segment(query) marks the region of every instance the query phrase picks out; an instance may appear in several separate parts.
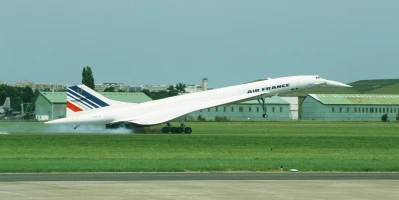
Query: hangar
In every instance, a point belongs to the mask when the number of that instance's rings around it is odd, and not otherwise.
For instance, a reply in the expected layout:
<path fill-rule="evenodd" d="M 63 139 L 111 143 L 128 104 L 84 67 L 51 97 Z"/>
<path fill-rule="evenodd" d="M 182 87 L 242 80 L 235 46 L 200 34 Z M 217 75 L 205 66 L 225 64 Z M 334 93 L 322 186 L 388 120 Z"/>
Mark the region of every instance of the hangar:
<path fill-rule="evenodd" d="M 244 121 L 251 120 L 249 121 L 272 120 L 288 120 L 293 119 L 292 112 L 295 111 L 289 101 L 277 96 L 272 96 L 274 97 L 264 99 L 265 101 L 268 117 L 264 118 L 262 117 L 263 111 L 261 105 L 255 100 L 226 105 L 204 109 L 190 113 L 187 118 L 189 120 L 196 120 L 217 121 L 221 120 L 238 121 Z M 296 108 L 298 107 L 296 104 Z"/>
<path fill-rule="evenodd" d="M 51 120 L 66 117 L 66 92 L 40 92 L 39 96 L 35 102 L 35 111 L 36 119 L 40 121 Z M 139 92 L 99 92 L 104 96 L 110 99 L 119 101 L 135 103 L 139 103 L 149 101 L 152 99 L 143 93 Z"/>
<path fill-rule="evenodd" d="M 390 95 L 378 94 L 309 94 L 304 100 L 302 104 L 302 120 L 354 120 L 377 121 L 381 120 L 382 115 L 387 114 L 388 116 L 388 120 L 395 120 L 399 112 L 399 95 L 395 94 Z"/>
<path fill-rule="evenodd" d="M 399 95 L 399 79 L 373 79 L 371 80 L 361 80 L 353 82 L 347 84 L 353 86 L 350 88 L 331 88 L 321 87 L 298 91 L 280 95 L 283 97 L 298 97 L 299 101 L 299 119 L 309 119 L 309 116 L 305 117 L 302 116 L 303 112 L 308 114 L 312 112 L 314 108 L 308 108 L 312 110 L 306 110 L 303 107 L 304 98 L 308 97 L 308 94 L 316 94 L 320 95 L 323 94 L 336 95 L 340 94 L 345 95 L 354 95 L 358 94 L 359 95 L 366 94 L 375 95 L 379 94 L 383 95 L 390 94 L 395 95 Z M 390 120 L 394 119 L 390 117 Z M 363 120 L 361 117 L 359 120 Z M 359 115 L 359 113 L 356 114 Z"/>

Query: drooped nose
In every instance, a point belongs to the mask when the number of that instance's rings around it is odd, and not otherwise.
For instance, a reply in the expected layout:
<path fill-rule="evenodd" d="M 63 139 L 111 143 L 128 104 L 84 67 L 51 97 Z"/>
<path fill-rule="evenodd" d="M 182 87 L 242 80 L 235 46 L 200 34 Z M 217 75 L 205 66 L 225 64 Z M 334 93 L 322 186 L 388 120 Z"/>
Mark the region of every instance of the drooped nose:
<path fill-rule="evenodd" d="M 326 86 L 329 87 L 353 87 L 351 86 L 346 84 L 331 80 L 325 80 Z"/>

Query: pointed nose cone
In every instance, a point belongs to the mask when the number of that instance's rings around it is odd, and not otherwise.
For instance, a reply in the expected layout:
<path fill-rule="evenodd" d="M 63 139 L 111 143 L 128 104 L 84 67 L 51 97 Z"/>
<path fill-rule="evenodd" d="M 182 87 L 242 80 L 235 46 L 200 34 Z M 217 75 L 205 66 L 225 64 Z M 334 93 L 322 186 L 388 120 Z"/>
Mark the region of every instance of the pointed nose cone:
<path fill-rule="evenodd" d="M 335 81 L 329 80 L 325 80 L 326 82 L 327 87 L 352 87 L 352 86 L 342 83 Z"/>

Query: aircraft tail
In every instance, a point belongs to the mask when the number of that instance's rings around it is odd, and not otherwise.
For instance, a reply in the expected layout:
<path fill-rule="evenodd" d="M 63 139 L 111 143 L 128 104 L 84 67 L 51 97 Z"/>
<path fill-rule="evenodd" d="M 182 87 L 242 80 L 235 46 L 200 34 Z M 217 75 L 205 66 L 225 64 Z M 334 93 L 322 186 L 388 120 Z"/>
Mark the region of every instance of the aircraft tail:
<path fill-rule="evenodd" d="M 82 112 L 116 105 L 126 105 L 132 103 L 121 102 L 109 99 L 105 97 L 93 90 L 86 86 L 82 84 L 83 85 L 79 85 L 71 86 L 67 88 L 67 100 L 66 105 L 67 113 L 67 117 L 73 116 L 79 114 Z"/>
<path fill-rule="evenodd" d="M 6 99 L 4 103 L 3 107 L 9 107 L 7 108 L 11 107 L 10 98 L 11 97 L 6 97 Z"/>

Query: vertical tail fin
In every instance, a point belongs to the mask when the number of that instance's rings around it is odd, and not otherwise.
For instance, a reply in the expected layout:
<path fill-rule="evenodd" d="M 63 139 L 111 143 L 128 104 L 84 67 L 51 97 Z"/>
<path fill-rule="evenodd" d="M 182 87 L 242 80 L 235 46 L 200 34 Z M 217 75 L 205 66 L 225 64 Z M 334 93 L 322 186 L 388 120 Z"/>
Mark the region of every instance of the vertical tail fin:
<path fill-rule="evenodd" d="M 6 99 L 3 106 L 6 107 L 8 107 L 8 109 L 11 105 L 10 101 L 10 97 L 6 97 Z"/>
<path fill-rule="evenodd" d="M 107 98 L 98 93 L 84 85 L 74 85 L 76 86 L 71 86 L 67 88 L 67 100 L 66 105 L 67 113 L 67 117 L 79 114 L 79 112 L 82 112 L 90 110 L 102 108 L 114 105 L 128 104 L 129 103 L 115 101 Z"/>

